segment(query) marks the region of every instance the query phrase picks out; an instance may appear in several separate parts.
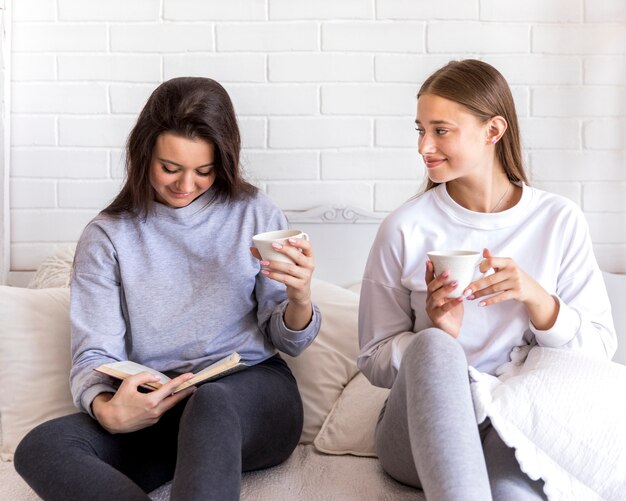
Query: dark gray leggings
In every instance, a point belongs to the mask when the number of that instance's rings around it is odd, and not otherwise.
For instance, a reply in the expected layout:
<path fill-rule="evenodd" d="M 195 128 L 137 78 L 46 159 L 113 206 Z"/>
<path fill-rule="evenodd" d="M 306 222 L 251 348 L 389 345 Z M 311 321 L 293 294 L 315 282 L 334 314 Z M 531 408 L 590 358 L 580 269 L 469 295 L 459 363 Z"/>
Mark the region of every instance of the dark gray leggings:
<path fill-rule="evenodd" d="M 147 493 L 172 479 L 171 500 L 239 500 L 241 472 L 270 467 L 280 463 L 289 457 L 299 440 L 303 424 L 303 409 L 296 382 L 285 362 L 277 355 L 263 363 L 201 386 L 193 395 L 165 413 L 157 424 L 136 432 L 111 435 L 87 414 L 76 414 L 49 421 L 32 430 L 20 443 L 14 457 L 15 468 L 39 496 L 46 500 L 88 499 L 93 500 L 149 500 Z"/>
<path fill-rule="evenodd" d="M 380 417 L 376 432 L 376 449 L 383 468 L 393 477 L 406 484 L 422 488 L 428 501 L 487 501 L 492 499 L 498 501 L 545 500 L 542 481 L 533 481 L 521 471 L 513 450 L 505 445 L 488 421 L 477 427 L 470 389 L 466 357 L 459 342 L 439 329 L 431 328 L 418 333 L 404 353 L 399 372 Z"/>

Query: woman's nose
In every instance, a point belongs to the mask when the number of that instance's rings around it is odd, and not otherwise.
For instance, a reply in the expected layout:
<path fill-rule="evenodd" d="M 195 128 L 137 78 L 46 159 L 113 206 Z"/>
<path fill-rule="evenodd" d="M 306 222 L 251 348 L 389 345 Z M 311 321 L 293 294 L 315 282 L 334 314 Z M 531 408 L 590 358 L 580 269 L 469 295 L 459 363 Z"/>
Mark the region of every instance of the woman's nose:
<path fill-rule="evenodd" d="M 183 172 L 177 183 L 178 187 L 181 192 L 188 193 L 193 191 L 194 183 L 194 176 L 193 172 Z"/>
<path fill-rule="evenodd" d="M 435 143 L 430 135 L 425 133 L 421 136 L 419 136 L 418 143 L 418 152 L 422 155 L 434 152 L 436 148 L 435 147 Z"/>

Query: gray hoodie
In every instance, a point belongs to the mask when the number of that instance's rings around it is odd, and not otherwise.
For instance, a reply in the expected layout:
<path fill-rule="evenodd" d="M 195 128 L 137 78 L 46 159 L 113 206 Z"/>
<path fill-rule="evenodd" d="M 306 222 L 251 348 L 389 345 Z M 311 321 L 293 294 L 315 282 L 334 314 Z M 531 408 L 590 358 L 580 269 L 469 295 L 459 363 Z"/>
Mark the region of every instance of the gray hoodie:
<path fill-rule="evenodd" d="M 285 286 L 260 274 L 260 264 L 248 251 L 254 234 L 288 227 L 284 215 L 265 194 L 259 193 L 246 200 L 226 202 L 211 201 L 215 193 L 211 189 L 187 206 L 176 209 L 154 202 L 154 212 L 146 219 L 99 215 L 88 224 L 78 242 L 71 285 L 71 319 L 73 364 L 71 372 L 71 389 L 75 405 L 90 414 L 90 404 L 98 393 L 116 391 L 111 379 L 92 370 L 101 364 L 121 360 L 132 360 L 170 375 L 199 370 L 234 351 L 238 352 L 246 362 L 254 364 L 273 356 L 277 349 L 291 355 L 298 355 L 312 342 L 319 330 L 321 319 L 319 310 L 315 307 L 312 321 L 303 331 L 293 331 L 284 326 L 283 313 L 287 303 Z"/>

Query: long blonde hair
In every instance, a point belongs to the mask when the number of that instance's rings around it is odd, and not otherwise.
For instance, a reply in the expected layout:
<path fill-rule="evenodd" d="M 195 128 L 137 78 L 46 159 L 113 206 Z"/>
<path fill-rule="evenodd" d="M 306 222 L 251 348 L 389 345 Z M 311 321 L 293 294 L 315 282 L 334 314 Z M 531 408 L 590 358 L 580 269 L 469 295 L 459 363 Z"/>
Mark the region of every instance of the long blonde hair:
<path fill-rule="evenodd" d="M 509 180 L 516 183 L 521 182 L 529 184 L 528 178 L 523 165 L 519 127 L 514 101 L 508 84 L 503 76 L 492 66 L 484 62 L 472 59 L 457 61 L 451 61 L 436 71 L 424 82 L 419 91 L 417 97 L 427 94 L 435 95 L 459 103 L 483 123 L 496 116 L 501 116 L 506 120 L 508 127 L 503 135 L 496 145 L 496 154 Z M 428 179 L 424 191 L 431 189 L 439 184 Z"/>

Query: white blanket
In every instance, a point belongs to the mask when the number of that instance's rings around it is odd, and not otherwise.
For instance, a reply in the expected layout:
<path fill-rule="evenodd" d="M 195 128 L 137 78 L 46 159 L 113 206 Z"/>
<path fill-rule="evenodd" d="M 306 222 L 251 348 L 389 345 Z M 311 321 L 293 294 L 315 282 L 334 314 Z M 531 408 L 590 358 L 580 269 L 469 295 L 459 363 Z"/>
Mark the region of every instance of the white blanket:
<path fill-rule="evenodd" d="M 545 484 L 544 491 L 550 500 L 584 501 L 603 500 L 623 501 L 626 497 L 626 366 L 592 358 L 579 352 L 534 346 L 530 349 L 518 349 L 512 354 L 513 362 L 506 365 L 498 378 L 470 368 L 474 403 L 479 423 L 488 417 L 505 443 L 516 450 L 516 456 L 523 471 L 533 479 L 543 478 Z"/>

